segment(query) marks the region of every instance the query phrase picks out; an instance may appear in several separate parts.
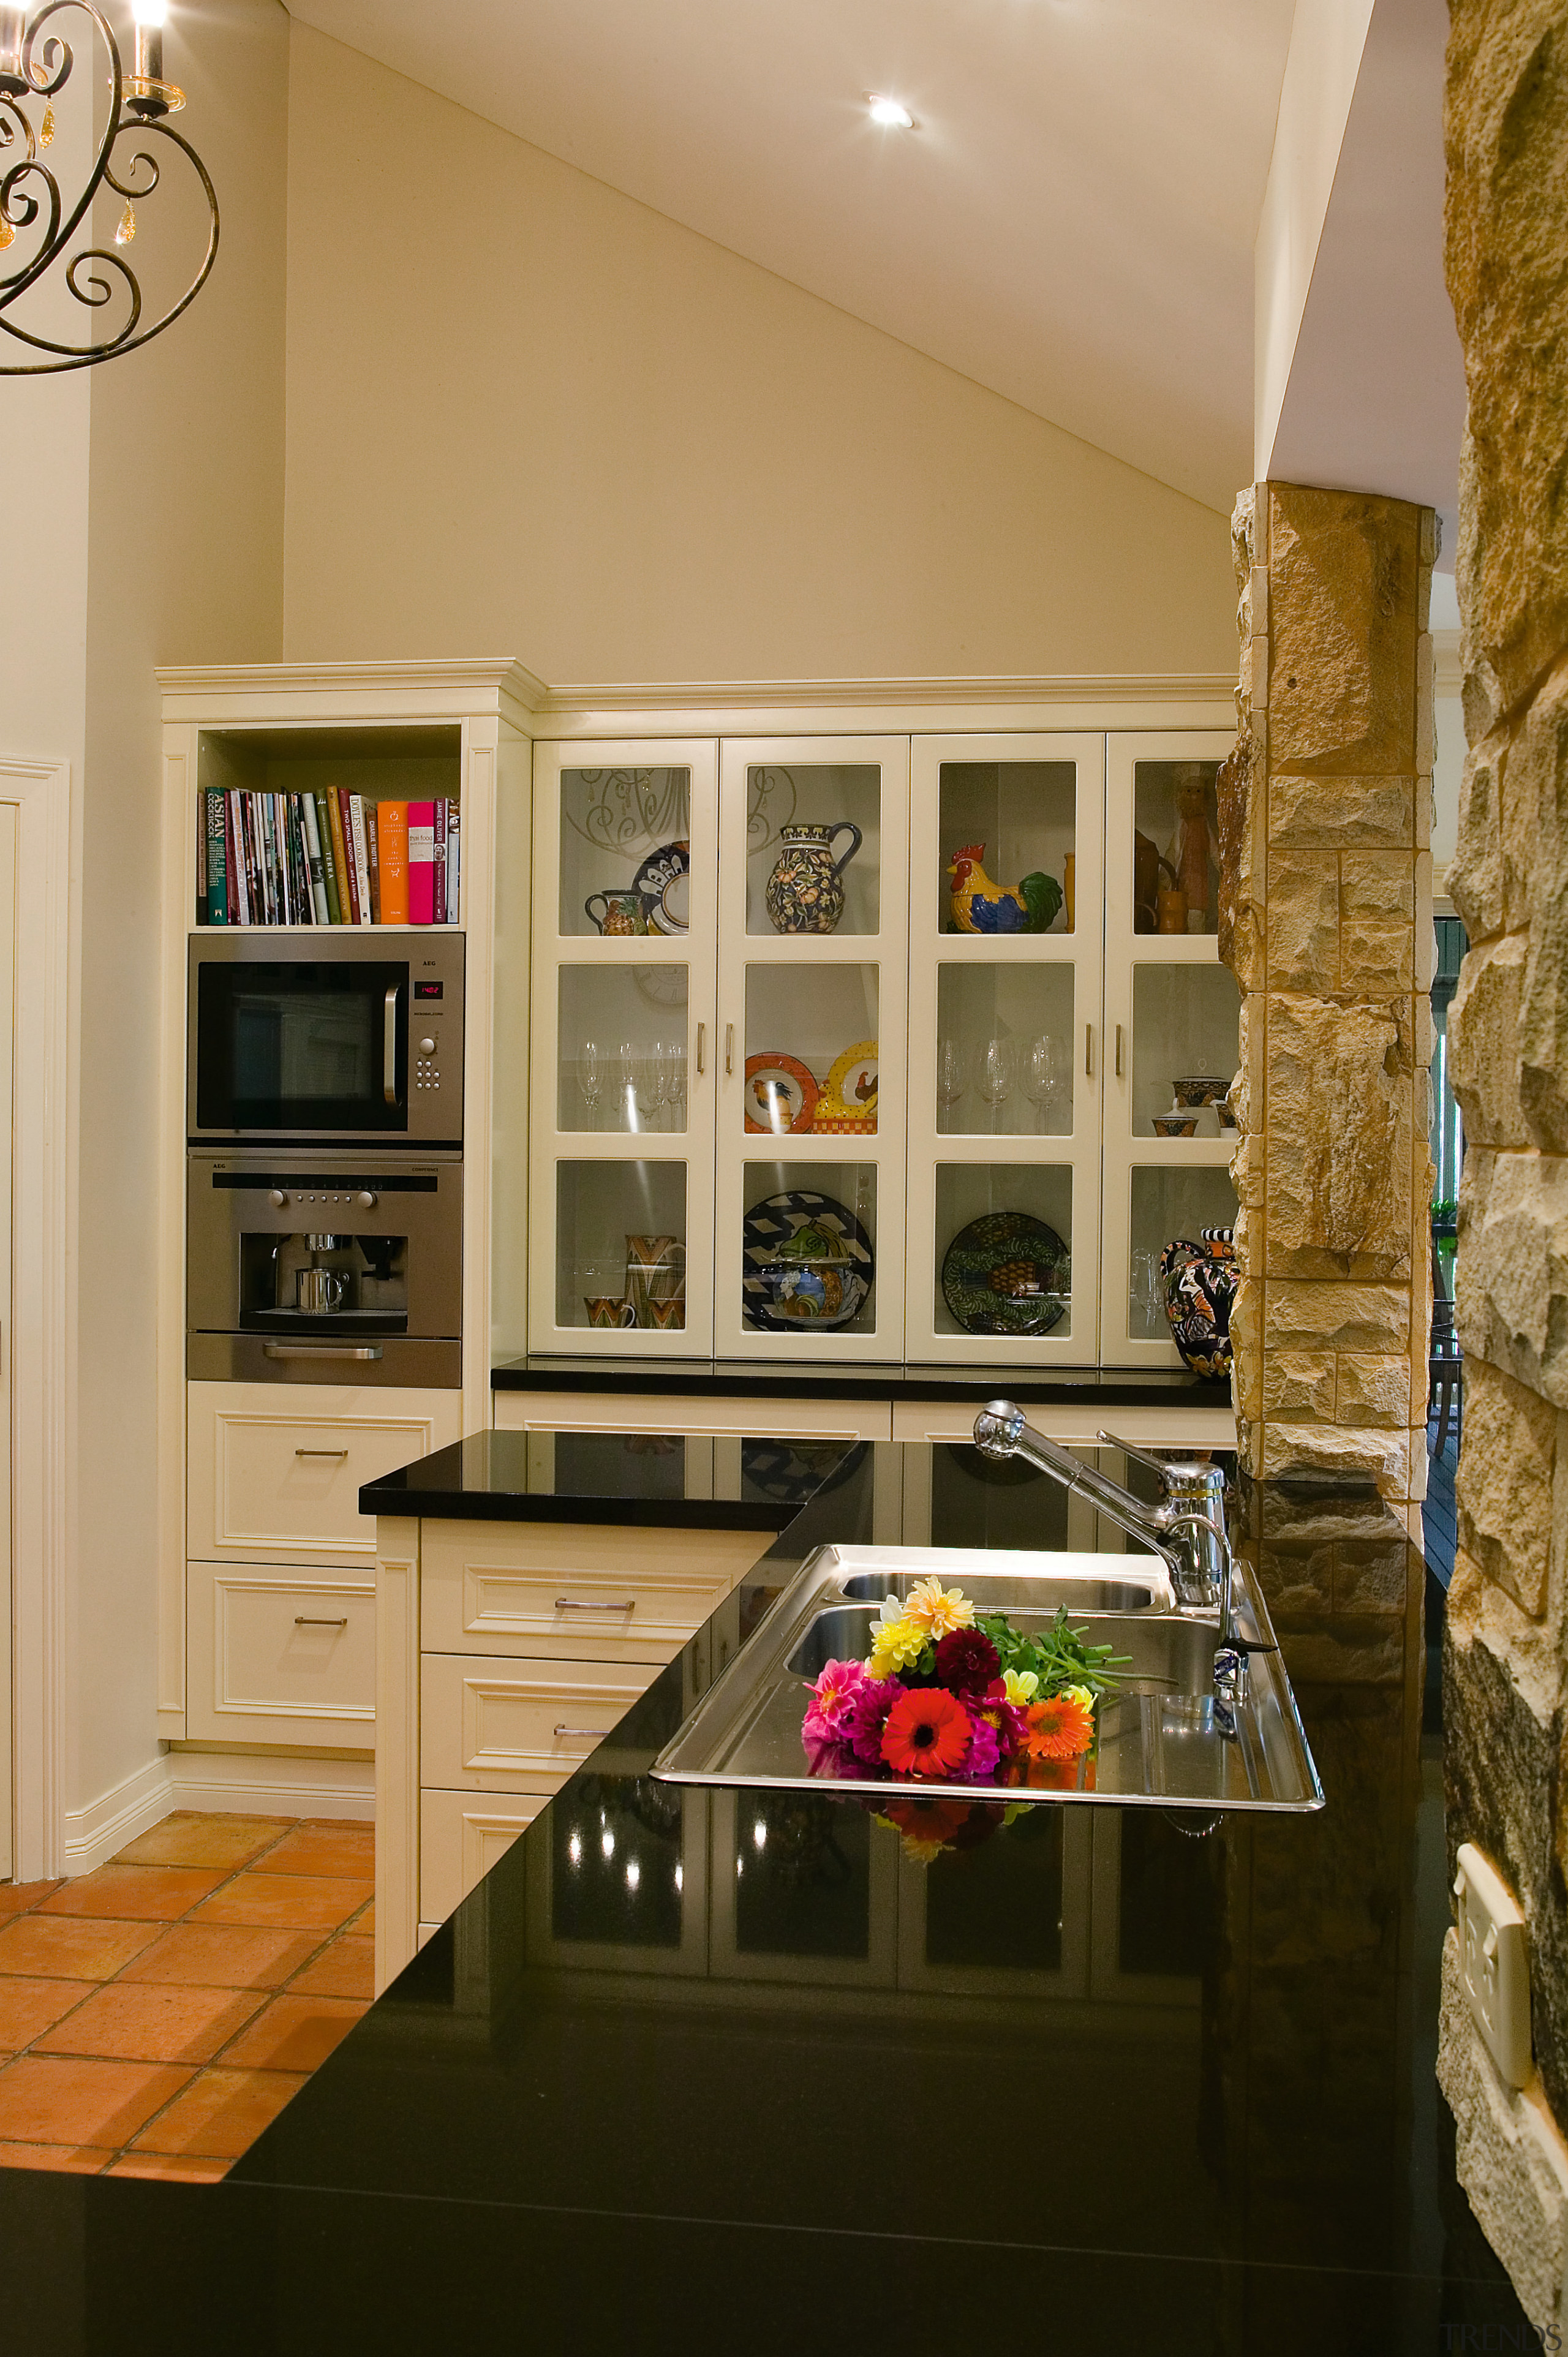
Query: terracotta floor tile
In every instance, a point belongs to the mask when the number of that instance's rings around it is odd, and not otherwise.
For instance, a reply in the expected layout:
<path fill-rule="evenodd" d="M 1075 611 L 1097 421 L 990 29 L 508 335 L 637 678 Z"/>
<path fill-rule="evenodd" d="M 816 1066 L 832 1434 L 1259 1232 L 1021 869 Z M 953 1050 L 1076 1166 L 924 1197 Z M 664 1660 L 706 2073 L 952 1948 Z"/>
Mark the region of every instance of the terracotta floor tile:
<path fill-rule="evenodd" d="M 355 1932 L 339 1935 L 290 1982 L 289 1995 L 319 1995 L 369 2001 L 373 1997 L 374 1941 Z"/>
<path fill-rule="evenodd" d="M 292 1820 L 194 1812 L 176 1812 L 119 1852 L 112 1863 L 237 1869 L 287 1832 Z"/>
<path fill-rule="evenodd" d="M 111 2060 L 69 2060 L 27 2055 L 0 2069 L 0 2138 L 115 2147 L 128 2141 L 143 2125 L 189 2081 L 188 2071 Z"/>
<path fill-rule="evenodd" d="M 137 2152 L 180 2153 L 233 2158 L 243 2153 L 306 2082 L 305 2074 L 214 2067 L 201 2072 L 188 2087 L 134 2142 Z"/>
<path fill-rule="evenodd" d="M 306 1823 L 286 1835 L 257 1865 L 256 1872 L 360 1878 L 374 1881 L 374 1832 L 372 1826 Z"/>
<path fill-rule="evenodd" d="M 209 1924 L 180 1923 L 168 1930 L 123 1971 L 120 1983 L 172 1983 L 237 1989 L 267 1990 L 282 1986 L 321 1943 L 321 1932 Z"/>
<path fill-rule="evenodd" d="M 32 1912 L 0 1926 L 0 1975 L 21 1975 L 102 1981 L 116 1974 L 156 1937 L 156 1926 L 145 1922 L 70 1918 Z"/>
<path fill-rule="evenodd" d="M 183 1916 L 226 1878 L 221 1871 L 127 1865 L 108 1865 L 63 1884 L 38 1910 L 47 1914 L 172 1921 Z"/>
<path fill-rule="evenodd" d="M 96 1984 L 90 1981 L 0 1975 L 0 2052 L 12 2053 L 30 2043 L 91 1993 Z"/>
<path fill-rule="evenodd" d="M 224 2066 L 308 2072 L 317 2069 L 368 2008 L 366 2004 L 322 1996 L 300 1996 L 290 1992 L 273 1999 L 224 2052 Z"/>
<path fill-rule="evenodd" d="M 0 2142 L 0 2169 L 36 2169 L 99 2174 L 113 2157 L 112 2147 L 74 2147 L 39 2143 Z"/>
<path fill-rule="evenodd" d="M 47 1880 L 26 1884 L 9 1883 L 0 1884 L 0 1921 L 4 1921 L 16 1913 L 36 1906 L 60 1886 L 57 1880 Z"/>
<path fill-rule="evenodd" d="M 183 2179 L 188 2181 L 210 2182 L 221 2179 L 232 2165 L 232 2158 L 211 2158 L 188 2154 L 127 2153 L 117 2158 L 104 2173 L 108 2175 Z"/>
<path fill-rule="evenodd" d="M 116 1982 L 100 1989 L 37 2043 L 34 2051 L 155 2062 L 199 2064 L 208 2062 L 246 2023 L 263 2000 L 259 1991 L 239 1993 L 221 1987 Z M 59 1987 L 61 1984 L 38 1983 L 31 1986 Z"/>
<path fill-rule="evenodd" d="M 325 1877 L 245 1873 L 235 1878 L 195 1910 L 198 1922 L 335 1930 L 371 1896 L 373 1886 L 370 1881 Z"/>

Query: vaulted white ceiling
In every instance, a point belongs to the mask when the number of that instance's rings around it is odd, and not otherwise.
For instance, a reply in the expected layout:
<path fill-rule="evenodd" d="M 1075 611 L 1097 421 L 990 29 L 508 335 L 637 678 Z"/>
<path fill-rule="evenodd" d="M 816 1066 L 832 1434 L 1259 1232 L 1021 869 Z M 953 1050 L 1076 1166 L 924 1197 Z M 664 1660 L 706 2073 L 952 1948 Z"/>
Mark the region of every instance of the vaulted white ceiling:
<path fill-rule="evenodd" d="M 293 15 L 1217 509 L 1226 511 L 1251 472 L 1252 257 L 1294 0 L 287 0 Z M 877 129 L 864 102 L 870 91 L 897 94 L 918 120 L 912 133 Z"/>

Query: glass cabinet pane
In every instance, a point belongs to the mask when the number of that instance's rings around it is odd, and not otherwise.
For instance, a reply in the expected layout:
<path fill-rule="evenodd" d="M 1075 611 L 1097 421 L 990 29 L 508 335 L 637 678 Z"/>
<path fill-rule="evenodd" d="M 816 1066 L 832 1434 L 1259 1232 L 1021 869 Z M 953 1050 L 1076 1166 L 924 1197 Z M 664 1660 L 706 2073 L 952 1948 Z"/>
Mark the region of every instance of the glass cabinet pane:
<path fill-rule="evenodd" d="M 870 1819 L 835 1801 L 757 1791 L 737 1795 L 733 1871 L 735 1889 L 735 1943 L 737 1955 L 792 1955 L 860 1961 L 868 1957 L 871 1941 Z"/>
<path fill-rule="evenodd" d="M 940 872 L 935 879 L 939 930 L 999 936 L 1074 930 L 1077 770 L 1074 762 L 1017 761 L 941 762 L 939 790 Z"/>
<path fill-rule="evenodd" d="M 564 1131 L 617 1131 L 637 1134 L 686 1131 L 688 972 L 684 964 L 564 966 L 559 972 L 557 1126 Z"/>
<path fill-rule="evenodd" d="M 875 1135 L 877 1127 L 878 970 L 875 964 L 797 963 L 788 965 L 747 965 L 746 993 L 744 1126 L 749 1134 Z"/>
<path fill-rule="evenodd" d="M 746 931 L 752 935 L 875 934 L 880 931 L 881 826 L 881 770 L 875 763 L 810 763 L 788 766 L 753 764 L 746 770 Z"/>
<path fill-rule="evenodd" d="M 1134 762 L 1133 908 L 1133 929 L 1136 933 L 1214 934 L 1218 929 L 1218 817 L 1215 781 L 1219 763 L 1210 759 Z"/>
<path fill-rule="evenodd" d="M 1072 964 L 978 963 L 966 962 L 939 967 L 935 1082 L 939 1133 L 1069 1135 L 1073 1129 L 1073 1057 L 1075 974 Z"/>
<path fill-rule="evenodd" d="M 559 929 L 563 935 L 685 934 L 688 925 L 691 770 L 683 767 L 564 769 L 561 773 Z"/>
<path fill-rule="evenodd" d="M 1064 1164 L 940 1164 L 936 1175 L 936 1329 L 939 1334 L 1062 1338 L 1071 1333 L 1072 1169 Z"/>
<path fill-rule="evenodd" d="M 1234 976 L 1221 965 L 1172 963 L 1134 965 L 1131 1119 L 1134 1136 L 1234 1134 L 1227 1103 L 1223 1117 L 1216 1108 L 1227 1097 L 1238 1066 L 1240 994 Z"/>
<path fill-rule="evenodd" d="M 1181 1237 L 1199 1243 L 1203 1228 L 1233 1226 L 1238 1201 L 1227 1169 L 1215 1166 L 1175 1169 L 1145 1164 L 1131 1172 L 1128 1333 L 1132 1340 L 1170 1340 L 1159 1275 L 1159 1260 L 1165 1244 Z"/>
<path fill-rule="evenodd" d="M 867 1334 L 875 1331 L 877 1169 L 871 1162 L 756 1162 L 745 1164 L 742 1238 L 742 1314 L 746 1327 L 757 1331 L 818 1337 L 827 1333 Z"/>
<path fill-rule="evenodd" d="M 564 1160 L 557 1164 L 557 1218 L 556 1325 L 676 1332 L 685 1328 L 686 1167 L 682 1161 L 636 1161 Z"/>

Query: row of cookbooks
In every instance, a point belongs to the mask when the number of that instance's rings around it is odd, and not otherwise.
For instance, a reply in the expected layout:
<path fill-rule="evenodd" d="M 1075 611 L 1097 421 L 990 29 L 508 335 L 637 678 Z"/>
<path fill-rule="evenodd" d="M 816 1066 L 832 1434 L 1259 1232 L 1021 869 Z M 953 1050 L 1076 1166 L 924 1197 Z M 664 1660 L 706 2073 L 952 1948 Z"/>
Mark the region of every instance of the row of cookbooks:
<path fill-rule="evenodd" d="M 458 803 L 445 797 L 426 802 L 371 801 L 343 789 L 321 788 L 307 791 L 203 791 L 199 797 L 197 921 L 204 925 L 438 924 L 456 920 L 459 905 L 461 834 Z"/>

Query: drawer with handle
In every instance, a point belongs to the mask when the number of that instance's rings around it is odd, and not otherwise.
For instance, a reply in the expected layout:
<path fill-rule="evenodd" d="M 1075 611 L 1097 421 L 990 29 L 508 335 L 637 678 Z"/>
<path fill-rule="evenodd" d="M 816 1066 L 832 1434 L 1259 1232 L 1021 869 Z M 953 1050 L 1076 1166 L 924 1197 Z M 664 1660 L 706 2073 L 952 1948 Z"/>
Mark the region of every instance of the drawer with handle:
<path fill-rule="evenodd" d="M 266 1385 L 191 1383 L 189 1394 L 189 1555 L 201 1559 L 275 1552 L 295 1560 L 358 1561 L 369 1568 L 374 1558 L 375 1520 L 359 1514 L 359 1488 L 458 1437 L 461 1418 L 458 1394 L 279 1390 Z"/>
<path fill-rule="evenodd" d="M 427 1651 L 552 1659 L 666 1663 L 729 1595 L 736 1582 L 771 1543 L 771 1534 L 561 1525 L 426 1525 L 422 1539 L 422 1645 Z"/>
<path fill-rule="evenodd" d="M 194 1738 L 370 1749 L 374 1745 L 375 1595 L 371 1586 L 263 1565 L 191 1563 L 188 1567 L 188 1625 L 190 1649 L 187 1731 Z"/>
<path fill-rule="evenodd" d="M 555 1792 L 614 1728 L 657 1674 L 652 1667 L 583 1660 L 515 1664 L 426 1652 L 421 1662 L 421 1786 L 432 1788 L 505 1792 Z"/>

